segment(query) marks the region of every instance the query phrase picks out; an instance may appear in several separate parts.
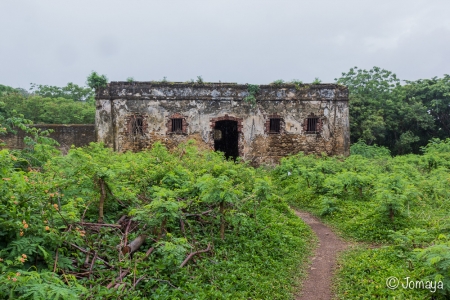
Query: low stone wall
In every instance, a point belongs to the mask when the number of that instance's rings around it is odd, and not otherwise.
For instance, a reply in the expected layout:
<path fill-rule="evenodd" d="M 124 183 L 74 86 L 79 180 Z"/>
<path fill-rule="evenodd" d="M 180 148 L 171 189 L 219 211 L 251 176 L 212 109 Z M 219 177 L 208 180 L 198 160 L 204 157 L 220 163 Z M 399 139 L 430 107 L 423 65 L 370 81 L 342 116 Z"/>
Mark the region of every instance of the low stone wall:
<path fill-rule="evenodd" d="M 43 130 L 52 129 L 53 131 L 49 137 L 55 139 L 60 145 L 60 149 L 64 154 L 70 149 L 71 145 L 75 145 L 77 147 L 85 146 L 92 142 L 96 142 L 95 124 L 38 124 L 32 126 Z M 13 149 L 23 149 L 25 145 L 23 141 L 26 134 L 23 130 L 17 130 L 17 134 L 12 134 L 10 133 L 4 136 L 0 136 L 0 139 L 6 143 L 6 148 Z"/>

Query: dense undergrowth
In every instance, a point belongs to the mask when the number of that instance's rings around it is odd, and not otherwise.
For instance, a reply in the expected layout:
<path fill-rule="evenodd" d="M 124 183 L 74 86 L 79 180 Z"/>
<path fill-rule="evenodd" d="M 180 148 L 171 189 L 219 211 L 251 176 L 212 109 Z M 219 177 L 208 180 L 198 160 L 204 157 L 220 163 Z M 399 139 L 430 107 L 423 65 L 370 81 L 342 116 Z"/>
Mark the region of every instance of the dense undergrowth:
<path fill-rule="evenodd" d="M 299 273 L 299 266 L 309 254 L 312 237 L 310 230 L 292 212 L 285 201 L 277 195 L 271 179 L 260 169 L 254 169 L 241 162 L 226 161 L 220 154 L 213 152 L 200 152 L 191 144 L 180 146 L 174 153 L 157 143 L 152 150 L 138 153 L 116 153 L 97 143 L 85 148 L 71 149 L 66 156 L 56 155 L 50 145 L 36 143 L 24 151 L 0 150 L 0 298 L 23 299 L 290 299 Z"/>
<path fill-rule="evenodd" d="M 138 153 L 116 153 L 95 143 L 85 148 L 71 149 L 67 156 L 62 156 L 52 147 L 53 141 L 36 131 L 26 142 L 25 150 L 0 150 L 0 298 L 42 299 L 288 299 L 292 297 L 300 265 L 309 254 L 313 238 L 309 229 L 293 214 L 288 205 L 310 211 L 358 244 L 341 257 L 335 287 L 338 299 L 394 298 L 399 299 L 445 299 L 449 297 L 450 279 L 450 141 L 432 140 L 420 155 L 391 156 L 385 148 L 355 143 L 350 157 L 319 157 L 300 154 L 286 158 L 274 169 L 252 168 L 242 162 L 226 161 L 219 153 L 199 151 L 192 143 L 182 145 L 172 153 L 159 143 L 151 150 Z M 428 287 L 402 288 L 407 279 L 436 282 Z M 399 278 L 399 288 L 391 289 L 386 288 L 386 279 L 392 276 Z"/>
<path fill-rule="evenodd" d="M 433 140 L 423 150 L 423 155 L 410 155 L 391 157 L 386 149 L 379 147 L 369 147 L 362 143 L 352 145 L 352 155 L 347 158 L 306 156 L 302 154 L 283 159 L 281 164 L 275 169 L 273 178 L 282 191 L 281 196 L 294 206 L 310 211 L 335 228 L 346 237 L 358 241 L 366 242 L 366 246 L 359 246 L 342 257 L 340 263 L 341 267 L 336 280 L 336 287 L 339 299 L 364 299 L 373 297 L 399 299 L 416 299 L 445 298 L 450 296 L 450 140 L 443 141 Z M 406 276 L 415 281 L 442 281 L 442 288 L 403 288 L 402 284 L 407 284 Z M 386 288 L 386 280 L 391 276 L 399 278 L 400 286 L 393 290 Z"/>

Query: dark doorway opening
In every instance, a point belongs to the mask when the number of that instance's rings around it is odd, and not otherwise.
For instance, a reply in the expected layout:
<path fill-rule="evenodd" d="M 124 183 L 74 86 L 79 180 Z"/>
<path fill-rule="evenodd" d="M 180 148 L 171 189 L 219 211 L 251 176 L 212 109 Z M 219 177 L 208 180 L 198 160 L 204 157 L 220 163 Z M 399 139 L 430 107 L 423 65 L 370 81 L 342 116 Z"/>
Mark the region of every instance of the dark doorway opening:
<path fill-rule="evenodd" d="M 231 158 L 235 159 L 239 156 L 238 141 L 239 134 L 237 121 L 227 120 L 217 121 L 214 128 L 215 132 L 214 133 L 214 150 L 224 152 L 226 159 Z"/>

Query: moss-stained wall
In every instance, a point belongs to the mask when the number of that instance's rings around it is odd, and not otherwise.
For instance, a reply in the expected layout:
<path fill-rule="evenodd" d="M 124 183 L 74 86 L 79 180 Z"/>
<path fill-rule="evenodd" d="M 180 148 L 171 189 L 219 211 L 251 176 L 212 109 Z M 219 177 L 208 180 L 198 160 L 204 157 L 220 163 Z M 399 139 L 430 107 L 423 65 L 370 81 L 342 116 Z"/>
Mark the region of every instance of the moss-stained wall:
<path fill-rule="evenodd" d="M 59 124 L 38 124 L 31 126 L 44 130 L 50 129 L 54 131 L 48 136 L 54 139 L 61 145 L 59 147 L 63 153 L 67 153 L 68 149 L 73 145 L 77 147 L 85 146 L 92 142 L 96 142 L 95 125 L 93 124 L 71 124 L 67 125 Z M 6 148 L 15 149 L 23 149 L 25 145 L 23 141 L 26 134 L 25 132 L 19 129 L 16 134 L 8 134 L 4 136 L 0 136 L 0 139 L 6 143 Z"/>
<path fill-rule="evenodd" d="M 249 95 L 247 85 L 227 84 L 197 84 L 132 82 L 111 82 L 108 87 L 100 91 L 97 97 L 97 112 L 96 117 L 97 139 L 119 151 L 131 150 L 136 151 L 149 147 L 156 141 L 161 141 L 170 148 L 183 141 L 195 139 L 200 147 L 214 149 L 213 129 L 217 120 L 235 120 L 239 128 L 239 156 L 256 164 L 277 162 L 281 157 L 301 151 L 320 154 L 324 152 L 330 155 L 349 155 L 348 91 L 346 87 L 332 84 L 306 85 L 262 85 L 256 95 L 256 104 L 252 105 L 242 99 Z M 305 120 L 312 114 L 320 119 L 319 131 L 315 133 L 306 133 Z M 268 120 L 273 117 L 282 118 L 280 134 L 268 133 Z M 182 118 L 184 126 L 181 134 L 170 133 L 170 121 L 171 117 Z M 142 119 L 143 134 L 134 134 L 132 124 L 137 117 Z"/>

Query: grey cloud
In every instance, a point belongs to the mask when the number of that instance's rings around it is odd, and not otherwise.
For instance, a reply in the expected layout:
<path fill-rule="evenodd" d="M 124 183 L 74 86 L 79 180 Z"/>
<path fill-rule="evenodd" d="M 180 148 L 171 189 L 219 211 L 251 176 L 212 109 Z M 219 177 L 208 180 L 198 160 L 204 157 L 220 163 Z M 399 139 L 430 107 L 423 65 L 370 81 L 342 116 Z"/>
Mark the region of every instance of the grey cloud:
<path fill-rule="evenodd" d="M 426 1 L 419 0 L 371 1 L 348 0 L 344 1 L 289 1 L 239 0 L 203 1 L 111 1 L 101 0 L 53 1 L 3 1 L 3 13 L 0 24 L 2 38 L 0 84 L 26 87 L 29 82 L 57 85 L 63 85 L 70 81 L 83 84 L 91 69 L 105 74 L 112 80 L 125 80 L 129 75 L 138 80 L 157 80 L 167 76 L 169 80 L 184 81 L 202 75 L 206 81 L 224 81 L 258 83 L 266 83 L 278 79 L 290 80 L 295 78 L 308 82 L 317 77 L 329 82 L 354 65 L 368 69 L 376 65 L 395 72 L 403 79 L 416 79 L 442 75 L 449 72 L 450 62 L 447 58 L 450 48 L 450 21 L 447 15 L 450 8 L 450 2 L 446 0 Z"/>

